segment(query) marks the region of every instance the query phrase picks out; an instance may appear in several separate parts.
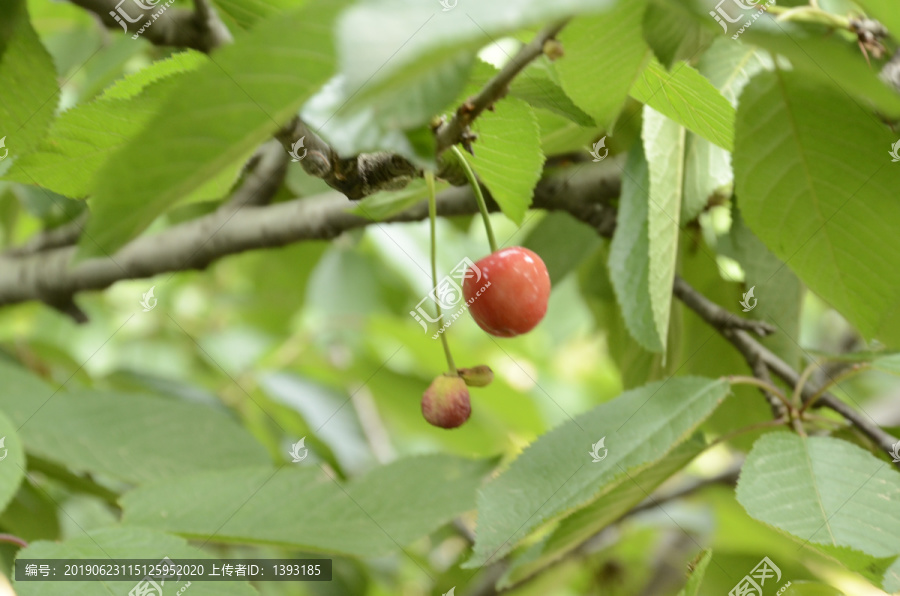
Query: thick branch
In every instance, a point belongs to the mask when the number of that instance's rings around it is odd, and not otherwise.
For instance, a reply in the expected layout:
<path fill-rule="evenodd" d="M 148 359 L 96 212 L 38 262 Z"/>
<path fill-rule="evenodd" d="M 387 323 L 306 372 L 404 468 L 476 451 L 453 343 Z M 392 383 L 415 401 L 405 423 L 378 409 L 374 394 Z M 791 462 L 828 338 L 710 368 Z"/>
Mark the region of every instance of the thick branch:
<path fill-rule="evenodd" d="M 122 279 L 144 278 L 166 272 L 203 268 L 221 257 L 254 249 L 281 246 L 300 241 L 331 239 L 346 231 L 372 224 L 370 220 L 347 211 L 354 204 L 341 195 L 329 194 L 266 206 L 238 206 L 228 203 L 214 213 L 177 225 L 157 234 L 138 237 L 110 258 L 97 258 L 70 265 L 76 247 L 52 249 L 18 258 L 0 256 L 0 306 L 29 300 L 58 301 L 82 291 L 103 289 Z M 545 179 L 536 188 L 534 202 L 536 208 L 567 211 L 580 219 L 586 219 L 601 232 L 613 230 L 616 212 L 609 202 L 619 194 L 619 168 L 613 159 L 596 166 L 580 168 L 575 172 L 563 171 Z M 438 214 L 445 216 L 477 213 L 478 208 L 469 187 L 454 187 L 441 193 L 438 198 Z M 416 221 L 426 218 L 427 206 L 422 203 L 388 220 L 392 222 Z"/>
<path fill-rule="evenodd" d="M 290 152 L 294 143 L 303 138 L 303 147 L 307 152 L 300 164 L 308 174 L 323 179 L 328 185 L 342 193 L 352 200 L 357 200 L 381 190 L 390 190 L 404 187 L 410 180 L 421 175 L 419 169 L 403 157 L 385 152 L 365 154 L 349 158 L 341 158 L 334 149 L 299 118 L 295 117 L 292 121 L 278 132 L 276 136 L 286 152 Z"/>
<path fill-rule="evenodd" d="M 150 25 L 139 35 L 155 45 L 185 47 L 207 52 L 227 41 L 228 33 L 215 18 L 203 0 L 198 0 L 196 11 L 167 7 L 154 21 L 152 15 L 161 11 L 165 2 L 160 2 L 150 10 L 144 10 L 132 2 L 122 8 L 130 19 L 137 19 L 132 23 L 117 11 L 117 0 L 69 0 L 73 3 L 96 14 L 106 27 L 134 35 L 150 21 Z"/>

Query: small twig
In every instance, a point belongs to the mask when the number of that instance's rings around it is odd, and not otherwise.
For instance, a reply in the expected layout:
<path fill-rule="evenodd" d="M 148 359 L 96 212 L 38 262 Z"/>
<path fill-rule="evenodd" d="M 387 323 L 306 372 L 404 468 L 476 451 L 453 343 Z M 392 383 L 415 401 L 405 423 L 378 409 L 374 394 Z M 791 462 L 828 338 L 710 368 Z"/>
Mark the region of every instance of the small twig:
<path fill-rule="evenodd" d="M 484 111 L 505 95 L 511 82 L 529 63 L 543 54 L 546 42 L 554 38 L 568 22 L 568 18 L 549 26 L 538 33 L 532 41 L 522 47 L 478 93 L 470 98 L 461 105 L 450 120 L 440 126 L 436 132 L 437 144 L 439 153 L 462 140 L 469 125 Z"/>

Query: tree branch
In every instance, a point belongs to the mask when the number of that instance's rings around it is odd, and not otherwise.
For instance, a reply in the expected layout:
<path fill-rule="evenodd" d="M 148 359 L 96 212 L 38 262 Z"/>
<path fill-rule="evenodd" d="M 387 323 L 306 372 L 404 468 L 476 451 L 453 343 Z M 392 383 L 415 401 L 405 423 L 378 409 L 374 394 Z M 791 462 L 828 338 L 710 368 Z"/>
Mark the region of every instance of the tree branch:
<path fill-rule="evenodd" d="M 684 280 L 680 276 L 676 276 L 674 281 L 673 290 L 674 295 L 680 299 L 690 308 L 696 312 L 709 324 L 718 330 L 737 329 L 747 330 L 761 336 L 769 335 L 775 331 L 774 327 L 763 321 L 741 318 L 711 301 L 694 289 Z"/>
<path fill-rule="evenodd" d="M 372 224 L 372 220 L 347 212 L 354 204 L 335 192 L 323 195 L 264 206 L 225 204 L 213 213 L 172 227 L 157 234 L 141 236 L 124 247 L 111 258 L 95 258 L 72 265 L 75 247 L 56 248 L 19 257 L 0 256 L 0 306 L 31 300 L 57 302 L 83 291 L 104 289 L 119 280 L 144 278 L 166 272 L 200 269 L 225 256 L 255 249 L 281 246 L 301 241 L 331 239 L 346 231 Z M 608 234 L 614 228 L 615 209 L 609 202 L 619 194 L 619 169 L 616 160 L 607 160 L 602 164 L 554 174 L 541 181 L 536 188 L 533 206 L 537 208 L 566 211 L 594 226 L 599 232 Z M 438 196 L 438 213 L 443 216 L 474 214 L 479 210 L 469 187 L 453 187 Z M 427 205 L 423 202 L 385 221 L 402 222 L 422 220 L 427 216 Z M 255 177 L 244 184 L 259 184 Z M 491 200 L 488 208 L 496 210 L 496 204 Z"/>
<path fill-rule="evenodd" d="M 764 362 L 768 369 L 792 387 L 796 387 L 800 381 L 800 374 L 780 358 L 754 339 L 742 328 L 729 323 L 732 314 L 709 300 L 680 278 L 676 278 L 674 294 L 719 332 L 738 349 L 751 366 L 760 361 Z M 838 413 L 855 426 L 885 452 L 890 452 L 897 439 L 882 429 L 863 414 L 829 393 L 823 393 L 816 403 L 817 407 L 826 407 Z M 816 389 L 804 384 L 801 394 L 806 401 L 816 394 Z M 894 464 L 900 466 L 899 462 Z"/>
<path fill-rule="evenodd" d="M 303 138 L 307 156 L 299 162 L 308 174 L 323 179 L 328 185 L 342 193 L 352 200 L 357 200 L 381 190 L 390 190 L 402 188 L 412 179 L 421 175 L 420 169 L 401 156 L 385 152 L 362 154 L 349 158 L 341 158 L 334 149 L 297 116 L 275 135 L 287 153 L 291 150 L 294 143 Z"/>
<path fill-rule="evenodd" d="M 151 15 L 162 8 L 163 3 L 157 4 L 152 11 L 139 12 L 140 8 L 134 5 L 124 9 L 129 17 L 138 21 L 131 23 L 117 12 L 117 0 L 69 0 L 73 3 L 96 14 L 104 25 L 110 29 L 121 30 L 130 35 L 135 35 L 149 20 L 151 24 L 140 36 L 155 45 L 185 47 L 207 52 L 230 40 L 230 35 L 204 0 L 197 0 L 195 6 L 198 8 L 194 11 L 169 7 L 153 21 Z"/>

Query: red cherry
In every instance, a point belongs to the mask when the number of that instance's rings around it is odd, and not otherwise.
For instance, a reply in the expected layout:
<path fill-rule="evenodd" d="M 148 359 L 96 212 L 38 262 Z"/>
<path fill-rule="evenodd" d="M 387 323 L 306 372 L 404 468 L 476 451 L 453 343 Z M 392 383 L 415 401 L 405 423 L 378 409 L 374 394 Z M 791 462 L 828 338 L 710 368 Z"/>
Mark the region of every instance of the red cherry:
<path fill-rule="evenodd" d="M 424 393 L 421 405 L 424 418 L 431 424 L 438 427 L 448 429 L 455 428 L 464 424 L 471 414 L 470 396 L 465 382 L 460 376 L 449 376 L 445 374 L 436 378 Z"/>
<path fill-rule="evenodd" d="M 468 271 L 463 287 L 463 293 L 473 318 L 482 329 L 493 335 L 501 337 L 511 337 L 528 332 L 536 326 L 545 315 L 550 291 L 550 279 L 545 264 L 536 253 L 523 247 L 512 247 L 499 250 L 481 259 Z"/>

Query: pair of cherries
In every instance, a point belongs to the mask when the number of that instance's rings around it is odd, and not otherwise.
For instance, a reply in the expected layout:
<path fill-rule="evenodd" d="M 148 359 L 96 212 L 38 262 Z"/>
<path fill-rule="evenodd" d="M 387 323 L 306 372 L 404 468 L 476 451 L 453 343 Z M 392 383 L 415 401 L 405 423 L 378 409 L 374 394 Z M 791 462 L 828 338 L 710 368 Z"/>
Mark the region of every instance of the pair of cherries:
<path fill-rule="evenodd" d="M 550 279 L 546 266 L 536 253 L 523 247 L 511 247 L 499 250 L 479 260 L 475 265 L 481 274 L 480 278 L 473 272 L 466 276 L 463 286 L 463 294 L 473 319 L 487 333 L 500 337 L 513 337 L 530 331 L 541 321 L 546 312 L 550 289 Z M 433 425 L 443 428 L 455 428 L 464 423 L 472 412 L 467 386 L 485 386 L 492 380 L 493 374 L 488 366 L 480 366 L 470 369 L 458 369 L 458 376 L 442 375 L 433 381 L 423 396 L 422 409 L 425 419 Z"/>

